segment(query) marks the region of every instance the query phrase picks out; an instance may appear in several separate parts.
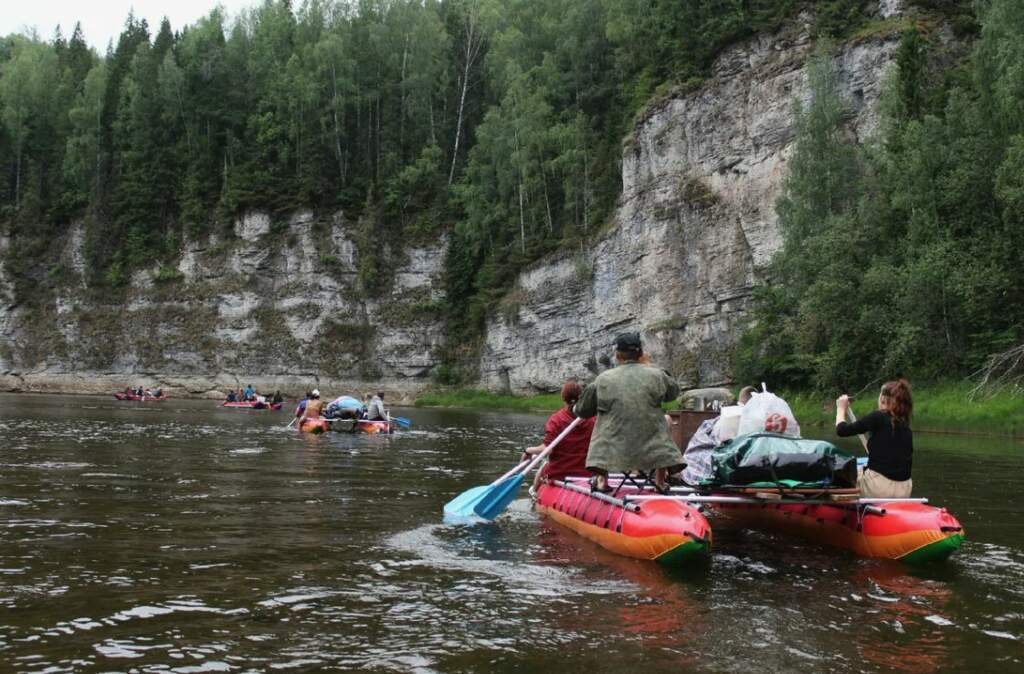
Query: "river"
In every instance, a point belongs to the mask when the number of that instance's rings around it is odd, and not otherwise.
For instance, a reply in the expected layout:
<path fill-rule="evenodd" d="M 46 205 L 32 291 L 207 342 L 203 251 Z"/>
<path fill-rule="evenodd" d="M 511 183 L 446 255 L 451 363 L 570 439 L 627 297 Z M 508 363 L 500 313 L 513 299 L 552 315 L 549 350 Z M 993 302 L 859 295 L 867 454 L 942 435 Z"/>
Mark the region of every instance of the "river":
<path fill-rule="evenodd" d="M 412 409 L 398 411 L 413 421 L 411 430 L 390 436 L 302 435 L 284 428 L 290 413 L 225 410 L 210 401 L 175 400 L 159 403 L 122 403 L 102 398 L 2 394 L 0 398 L 0 671 L 262 672 L 267 671 L 491 672 L 552 671 L 740 672 L 1018 671 L 1024 662 L 1024 523 L 1014 504 L 1024 467 L 1024 445 L 1009 439 L 917 434 L 914 492 L 949 508 L 964 524 L 968 540 L 946 564 L 914 570 L 760 532 L 715 529 L 715 551 L 707 564 L 672 575 L 653 564 L 617 557 L 535 515 L 524 498 L 493 525 L 444 524 L 441 506 L 466 487 L 486 483 L 515 464 L 519 448 L 538 442 L 543 415 Z"/>

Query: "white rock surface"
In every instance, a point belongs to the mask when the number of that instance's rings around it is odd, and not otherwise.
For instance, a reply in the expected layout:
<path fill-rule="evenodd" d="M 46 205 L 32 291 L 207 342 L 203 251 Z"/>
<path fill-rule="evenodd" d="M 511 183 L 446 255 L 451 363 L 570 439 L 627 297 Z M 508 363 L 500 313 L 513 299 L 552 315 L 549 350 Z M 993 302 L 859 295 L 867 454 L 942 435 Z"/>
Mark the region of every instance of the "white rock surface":
<path fill-rule="evenodd" d="M 134 272 L 127 293 L 94 293 L 79 282 L 54 294 L 43 308 L 30 314 L 14 304 L 11 283 L 0 260 L 0 390 L 106 393 L 128 386 L 162 386 L 172 395 L 208 395 L 215 397 L 242 382 L 295 394 L 315 386 L 329 391 L 352 392 L 386 389 L 394 399 L 409 398 L 428 383 L 443 337 L 443 320 L 438 312 L 416 311 L 417 306 L 443 295 L 442 271 L 445 241 L 403 251 L 410 264 L 395 272 L 393 286 L 381 298 L 363 298 L 355 289 L 358 253 L 351 237 L 351 226 L 340 213 L 319 223 L 310 212 L 299 212 L 277 233 L 269 216 L 253 213 L 235 222 L 235 239 L 224 241 L 215 236 L 187 241 L 177 267 L 184 279 L 166 284 L 155 280 L 157 267 Z M 84 229 L 76 224 L 65 242 L 61 257 L 78 277 L 84 272 Z M 405 325 L 389 319 L 395 314 L 413 316 Z M 0 239 L 0 250 L 10 245 L 6 237 Z"/>

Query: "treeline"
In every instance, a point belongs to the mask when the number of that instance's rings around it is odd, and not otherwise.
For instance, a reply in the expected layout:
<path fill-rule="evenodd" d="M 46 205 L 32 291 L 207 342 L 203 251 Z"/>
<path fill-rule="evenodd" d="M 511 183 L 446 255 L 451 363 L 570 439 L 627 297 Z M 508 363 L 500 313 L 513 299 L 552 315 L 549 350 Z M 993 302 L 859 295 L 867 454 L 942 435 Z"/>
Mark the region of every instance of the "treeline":
<path fill-rule="evenodd" d="M 130 15 L 115 45 L 102 58 L 89 49 L 78 26 L 69 39 L 13 36 L 0 40 L 0 217 L 12 225 L 14 271 L 24 279 L 70 221 L 86 220 L 91 282 L 121 285 L 132 267 L 175 258 L 184 237 L 201 235 L 252 208 L 284 214 L 296 208 L 343 209 L 359 226 L 368 253 L 378 240 L 432 235 L 457 223 L 452 251 L 452 298 L 472 324 L 522 263 L 568 241 L 584 239 L 603 221 L 619 192 L 619 145 L 636 109 L 667 83 L 695 81 L 724 44 L 768 28 L 803 6 L 817 5 L 824 30 L 849 25 L 869 3 L 780 0 L 446 0 L 363 0 L 348 2 L 267 0 L 229 22 L 219 9 L 177 32 L 165 21 L 156 29 Z M 372 254 L 368 254 L 362 280 L 371 293 L 380 274 Z"/>
<path fill-rule="evenodd" d="M 772 282 L 759 289 L 756 320 L 739 347 L 738 372 L 744 378 L 758 381 L 766 377 L 780 386 L 855 391 L 883 379 L 905 374 L 919 381 L 946 380 L 975 372 L 992 355 L 1006 350 L 1024 339 L 1024 114 L 1024 4 L 1016 0 L 991 0 L 979 4 L 981 30 L 968 59 L 949 69 L 942 35 L 915 28 L 903 35 L 896 68 L 887 84 L 880 132 L 874 142 L 858 147 L 843 134 L 844 109 L 827 52 L 819 56 L 812 69 L 813 100 L 800 111 L 798 137 L 783 195 L 777 206 L 785 242 L 773 265 Z"/>

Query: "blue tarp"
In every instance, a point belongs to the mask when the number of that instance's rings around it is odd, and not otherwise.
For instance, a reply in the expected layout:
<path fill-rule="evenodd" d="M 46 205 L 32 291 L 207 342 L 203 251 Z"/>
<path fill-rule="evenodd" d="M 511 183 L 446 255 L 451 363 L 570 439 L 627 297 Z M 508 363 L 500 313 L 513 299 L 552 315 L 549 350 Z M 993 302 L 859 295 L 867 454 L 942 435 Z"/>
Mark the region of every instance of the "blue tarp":
<path fill-rule="evenodd" d="M 340 396 L 331 403 L 342 409 L 363 409 L 363 403 L 357 399 L 350 396 Z"/>

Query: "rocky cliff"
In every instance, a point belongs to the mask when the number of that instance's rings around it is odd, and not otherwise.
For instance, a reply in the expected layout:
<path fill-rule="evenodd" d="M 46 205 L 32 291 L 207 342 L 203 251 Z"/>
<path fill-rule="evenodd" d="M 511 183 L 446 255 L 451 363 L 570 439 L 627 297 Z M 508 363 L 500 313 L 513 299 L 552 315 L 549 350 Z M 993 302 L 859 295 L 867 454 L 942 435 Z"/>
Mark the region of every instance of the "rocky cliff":
<path fill-rule="evenodd" d="M 611 224 L 588 250 L 547 260 L 522 272 L 516 287 L 488 325 L 486 345 L 479 366 L 487 388 L 514 392 L 555 391 L 568 375 L 587 379 L 608 365 L 615 333 L 638 330 L 652 359 L 691 386 L 731 382 L 730 357 L 750 305 L 753 286 L 781 243 L 774 206 L 780 192 L 794 137 L 794 99 L 809 99 L 806 65 L 815 45 L 810 33 L 811 16 L 806 15 L 777 34 L 760 36 L 728 50 L 719 57 L 709 78 L 698 88 L 650 105 L 623 148 L 621 201 Z M 848 131 L 860 140 L 870 135 L 877 123 L 877 106 L 886 70 L 891 66 L 900 37 L 893 28 L 902 9 L 899 0 L 885 0 L 879 5 L 880 30 L 838 46 L 833 57 L 850 117 Z"/>
<path fill-rule="evenodd" d="M 438 305 L 443 292 L 439 278 L 445 247 L 443 238 L 426 247 L 409 247 L 398 253 L 402 261 L 383 296 L 367 299 L 357 289 L 357 256 L 351 224 L 340 213 L 324 220 L 302 212 L 285 223 L 273 223 L 267 215 L 254 214 L 235 222 L 233 235 L 188 242 L 176 270 L 153 268 L 135 273 L 124 292 L 100 294 L 84 285 L 83 227 L 73 227 L 65 243 L 60 267 L 69 280 L 31 307 L 15 305 L 10 280 L 0 265 L 0 389 L 41 391 L 110 392 L 128 385 L 161 386 L 175 395 L 220 395 L 224 390 L 252 383 L 262 390 L 281 389 L 293 395 L 314 385 L 331 392 L 360 393 L 382 387 L 407 398 L 427 381 L 444 335 Z M 8 244 L 0 238 L 0 255 Z"/>
<path fill-rule="evenodd" d="M 723 52 L 701 87 L 652 102 L 623 146 L 621 199 L 616 212 L 587 250 L 565 252 L 526 269 L 490 321 L 478 368 L 482 387 L 520 393 L 557 389 L 566 376 L 588 378 L 608 365 L 614 334 L 627 330 L 640 330 L 651 357 L 691 386 L 728 382 L 731 353 L 751 301 L 751 292 L 780 241 L 774 209 L 794 137 L 794 99 L 808 98 L 806 64 L 814 46 L 810 31 L 813 16 L 804 15 L 776 34 L 758 36 Z M 248 384 L 295 393 L 315 384 L 331 391 L 359 392 L 379 386 L 407 397 L 428 384 L 443 341 L 441 270 L 445 241 L 400 251 L 386 294 L 370 299 L 357 290 L 358 255 L 352 224 L 340 213 L 327 219 L 300 212 L 283 224 L 258 213 L 237 221 L 233 235 L 188 242 L 176 270 L 153 268 L 136 273 L 125 291 L 104 295 L 84 285 L 83 226 L 75 226 L 65 239 L 59 271 L 68 278 L 31 307 L 16 304 L 9 279 L 0 261 L 0 389 L 106 392 L 129 385 L 161 385 L 173 393 L 216 396 L 228 388 Z M 849 132 L 861 140 L 873 132 L 883 78 L 899 43 L 896 21 L 902 11 L 902 0 L 882 0 L 876 31 L 841 44 L 833 55 L 850 115 Z M 0 260 L 9 244 L 0 236 Z"/>

